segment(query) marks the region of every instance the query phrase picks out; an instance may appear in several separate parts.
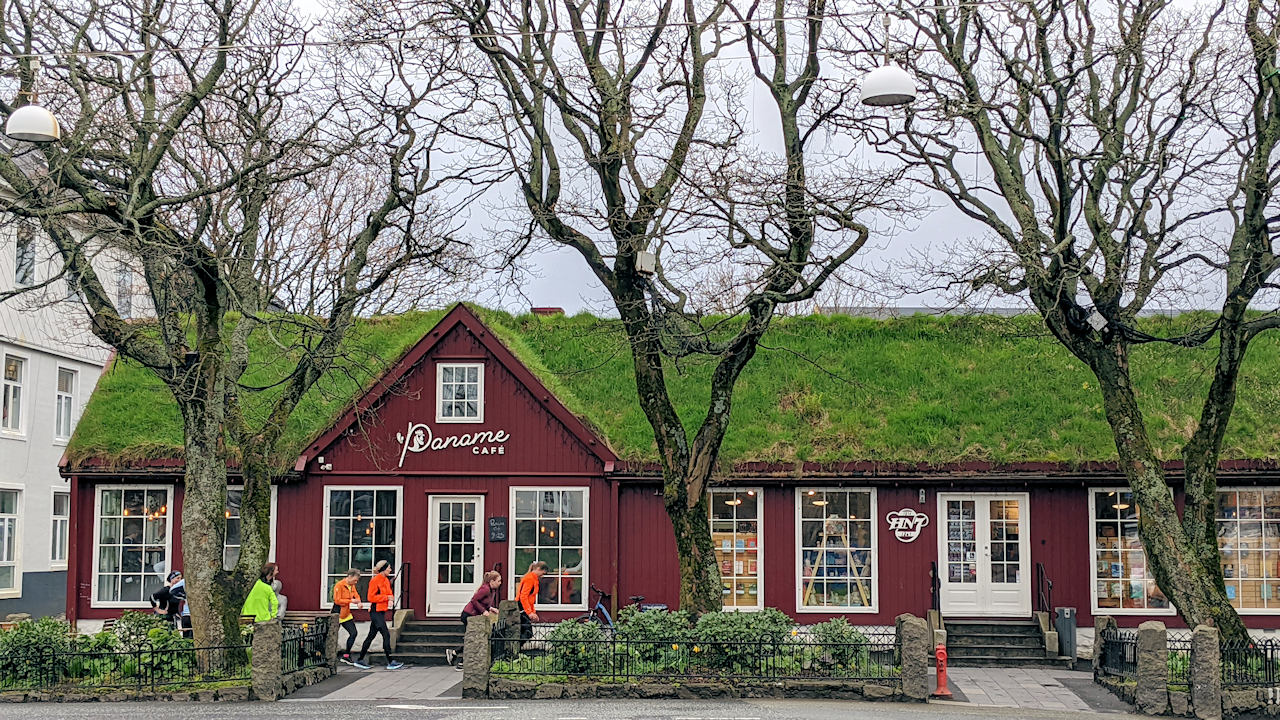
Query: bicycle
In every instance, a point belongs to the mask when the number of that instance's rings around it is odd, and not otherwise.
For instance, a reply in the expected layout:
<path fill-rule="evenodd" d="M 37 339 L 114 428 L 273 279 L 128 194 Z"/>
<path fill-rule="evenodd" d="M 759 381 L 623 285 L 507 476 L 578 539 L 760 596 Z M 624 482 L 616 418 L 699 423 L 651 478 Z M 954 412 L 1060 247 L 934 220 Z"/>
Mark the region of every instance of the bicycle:
<path fill-rule="evenodd" d="M 595 602 L 585 614 L 577 618 L 577 621 L 585 623 L 592 622 L 610 630 L 615 628 L 614 622 L 607 609 L 606 604 L 611 597 L 611 594 L 604 592 L 591 583 L 590 589 L 596 596 Z"/>

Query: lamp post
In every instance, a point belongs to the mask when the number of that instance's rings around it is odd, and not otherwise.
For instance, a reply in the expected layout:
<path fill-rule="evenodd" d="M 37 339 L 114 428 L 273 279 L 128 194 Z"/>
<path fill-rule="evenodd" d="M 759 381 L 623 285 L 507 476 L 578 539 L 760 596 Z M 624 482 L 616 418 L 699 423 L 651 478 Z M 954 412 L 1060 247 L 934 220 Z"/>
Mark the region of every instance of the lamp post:
<path fill-rule="evenodd" d="M 33 88 L 27 91 L 20 91 L 19 96 L 26 96 L 27 102 L 12 112 L 6 122 L 4 131 L 6 135 L 14 139 L 40 143 L 58 141 L 61 135 L 60 126 L 57 119 L 52 112 L 38 104 L 36 87 L 40 66 L 40 59 L 36 56 L 32 59 L 33 73 Z"/>
<path fill-rule="evenodd" d="M 887 12 L 883 17 L 883 25 L 885 30 L 884 53 L 884 64 L 867 74 L 862 83 L 860 90 L 860 101 L 866 105 L 880 107 L 904 105 L 916 100 L 917 92 L 914 80 L 911 75 L 891 61 L 889 54 L 889 38 L 890 18 Z"/>

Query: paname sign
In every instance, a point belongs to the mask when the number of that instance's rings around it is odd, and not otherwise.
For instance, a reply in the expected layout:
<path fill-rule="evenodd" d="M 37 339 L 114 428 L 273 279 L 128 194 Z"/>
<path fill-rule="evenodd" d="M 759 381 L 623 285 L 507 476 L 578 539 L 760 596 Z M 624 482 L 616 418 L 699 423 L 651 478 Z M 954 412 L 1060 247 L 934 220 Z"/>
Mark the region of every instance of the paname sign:
<path fill-rule="evenodd" d="M 899 541 L 906 543 L 912 542 L 919 536 L 921 532 L 929 523 L 929 517 L 910 508 L 905 508 L 888 513 L 886 517 L 889 527 Z"/>
<path fill-rule="evenodd" d="M 427 424 L 410 422 L 406 433 L 396 433 L 396 439 L 403 445 L 398 467 L 402 467 L 407 454 L 469 447 L 473 455 L 505 455 L 505 441 L 510 440 L 510 435 L 504 430 L 484 430 L 456 435 L 435 437 L 431 428 Z"/>

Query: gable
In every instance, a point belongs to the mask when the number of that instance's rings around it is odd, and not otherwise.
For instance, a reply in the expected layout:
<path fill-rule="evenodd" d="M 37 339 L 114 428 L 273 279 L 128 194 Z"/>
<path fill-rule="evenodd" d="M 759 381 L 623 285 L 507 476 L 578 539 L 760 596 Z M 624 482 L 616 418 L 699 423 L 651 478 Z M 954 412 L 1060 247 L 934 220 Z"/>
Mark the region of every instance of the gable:
<path fill-rule="evenodd" d="M 598 475 L 612 468 L 615 455 L 551 394 L 469 310 L 459 305 L 422 339 L 359 403 L 299 458 L 296 468 L 318 473 L 351 472 L 423 474 L 534 474 Z M 441 409 L 440 397 L 444 368 L 470 369 L 478 383 L 467 383 L 478 397 L 462 411 L 475 410 L 480 417 L 444 418 L 453 407 Z"/>

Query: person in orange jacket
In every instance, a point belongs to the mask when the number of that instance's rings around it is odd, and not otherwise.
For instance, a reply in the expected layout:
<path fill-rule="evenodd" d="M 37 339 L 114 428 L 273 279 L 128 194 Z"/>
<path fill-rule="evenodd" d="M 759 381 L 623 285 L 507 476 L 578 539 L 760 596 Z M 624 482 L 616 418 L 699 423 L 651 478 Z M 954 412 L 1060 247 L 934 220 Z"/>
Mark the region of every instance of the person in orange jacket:
<path fill-rule="evenodd" d="M 347 632 L 346 649 L 339 659 L 349 665 L 353 665 L 350 654 L 358 635 L 355 619 L 351 612 L 352 609 L 359 609 L 361 602 L 357 587 L 360 571 L 356 569 L 350 569 L 345 577 L 336 584 L 333 590 L 334 611 L 338 612 L 340 627 Z"/>
<path fill-rule="evenodd" d="M 530 566 L 528 571 L 522 578 L 519 584 L 516 598 L 521 607 L 521 639 L 526 640 L 532 638 L 532 622 L 541 622 L 536 612 L 536 600 L 539 593 L 541 579 L 548 569 L 547 563 L 542 561 L 534 561 Z"/>
<path fill-rule="evenodd" d="M 391 569 L 387 560 L 379 560 L 374 567 L 374 574 L 369 584 L 367 597 L 370 608 L 370 630 L 364 642 L 359 656 L 353 666 L 362 669 L 371 669 L 365 660 L 374 637 L 380 634 L 383 639 L 383 649 L 388 662 L 387 670 L 401 669 L 405 665 L 392 657 L 392 648 L 390 634 L 386 622 L 386 614 L 393 596 L 390 580 Z"/>

